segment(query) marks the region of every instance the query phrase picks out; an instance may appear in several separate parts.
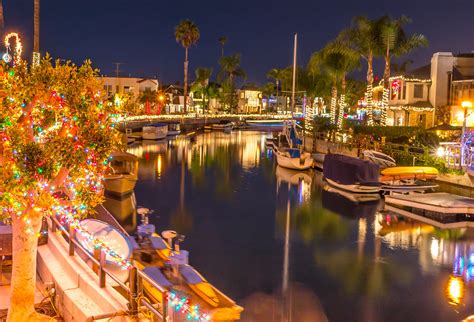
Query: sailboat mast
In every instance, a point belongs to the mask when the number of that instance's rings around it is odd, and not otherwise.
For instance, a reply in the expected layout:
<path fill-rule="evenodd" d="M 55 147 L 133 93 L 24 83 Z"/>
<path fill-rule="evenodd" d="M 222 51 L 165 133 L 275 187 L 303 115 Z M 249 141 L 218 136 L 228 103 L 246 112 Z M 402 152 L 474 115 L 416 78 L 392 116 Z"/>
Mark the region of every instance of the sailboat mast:
<path fill-rule="evenodd" d="M 292 118 L 295 110 L 295 96 L 296 76 L 296 67 L 297 47 L 297 33 L 295 33 L 294 38 L 294 44 L 293 63 L 293 70 L 292 89 L 292 95 L 291 106 L 291 110 Z"/>

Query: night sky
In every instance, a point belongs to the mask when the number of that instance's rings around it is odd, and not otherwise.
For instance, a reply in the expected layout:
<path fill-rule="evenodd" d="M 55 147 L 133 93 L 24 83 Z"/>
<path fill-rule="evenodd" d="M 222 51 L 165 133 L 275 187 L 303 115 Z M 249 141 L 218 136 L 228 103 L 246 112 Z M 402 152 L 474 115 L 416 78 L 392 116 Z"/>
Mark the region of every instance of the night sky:
<path fill-rule="evenodd" d="M 430 48 L 417 50 L 410 58 L 415 59 L 414 67 L 428 63 L 432 53 L 437 51 L 468 52 L 474 51 L 474 0 L 399 0 L 395 1 L 379 0 L 311 0 L 247 0 L 233 1 L 205 0 L 198 1 L 118 0 L 41 0 L 41 52 L 49 52 L 55 57 L 70 59 L 77 63 L 89 57 L 104 74 L 113 74 L 114 68 L 113 62 L 122 62 L 122 75 L 143 76 L 157 76 L 162 82 L 169 83 L 182 79 L 184 49 L 174 40 L 174 28 L 182 18 L 192 19 L 199 27 L 202 36 L 197 46 L 190 50 L 190 73 L 193 78 L 195 67 L 214 67 L 214 77 L 218 71 L 217 61 L 220 55 L 220 46 L 216 39 L 223 35 L 227 36 L 226 54 L 238 52 L 242 54 L 242 67 L 247 71 L 247 81 L 261 84 L 267 81 L 265 74 L 273 67 L 284 67 L 291 64 L 292 58 L 293 32 L 299 32 L 299 63 L 306 63 L 311 53 L 321 48 L 343 28 L 348 26 L 353 16 L 364 15 L 374 18 L 388 13 L 395 17 L 405 14 L 414 20 L 407 30 L 425 34 L 430 42 Z M 22 34 L 27 58 L 31 57 L 33 26 L 33 0 L 3 0 L 6 31 L 16 30 Z M 376 73 L 381 76 L 382 68 L 377 68 Z"/>

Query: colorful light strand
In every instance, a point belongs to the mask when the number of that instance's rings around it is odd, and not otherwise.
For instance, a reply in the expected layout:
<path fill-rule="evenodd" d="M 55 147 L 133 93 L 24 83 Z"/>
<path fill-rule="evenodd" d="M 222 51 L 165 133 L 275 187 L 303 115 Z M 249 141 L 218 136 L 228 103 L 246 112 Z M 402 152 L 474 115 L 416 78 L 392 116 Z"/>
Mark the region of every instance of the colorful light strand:
<path fill-rule="evenodd" d="M 192 321 L 203 322 L 210 321 L 211 318 L 209 314 L 200 312 L 200 307 L 197 305 L 191 305 L 190 299 L 184 296 L 180 296 L 174 291 L 169 291 L 167 300 L 170 306 L 177 312 L 179 312 L 185 315 L 187 320 Z"/>

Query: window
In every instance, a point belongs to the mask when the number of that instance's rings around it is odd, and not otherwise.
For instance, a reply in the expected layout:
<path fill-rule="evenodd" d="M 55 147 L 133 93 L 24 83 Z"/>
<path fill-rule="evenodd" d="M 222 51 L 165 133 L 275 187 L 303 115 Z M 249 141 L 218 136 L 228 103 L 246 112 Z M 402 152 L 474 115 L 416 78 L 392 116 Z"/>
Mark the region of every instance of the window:
<path fill-rule="evenodd" d="M 124 92 L 126 93 L 130 92 L 130 86 L 124 86 Z"/>
<path fill-rule="evenodd" d="M 405 100 L 406 98 L 406 84 L 404 81 L 402 89 L 402 99 Z"/>
<path fill-rule="evenodd" d="M 422 99 L 423 97 L 423 88 L 424 86 L 420 84 L 415 84 L 414 87 L 414 98 L 417 98 Z"/>

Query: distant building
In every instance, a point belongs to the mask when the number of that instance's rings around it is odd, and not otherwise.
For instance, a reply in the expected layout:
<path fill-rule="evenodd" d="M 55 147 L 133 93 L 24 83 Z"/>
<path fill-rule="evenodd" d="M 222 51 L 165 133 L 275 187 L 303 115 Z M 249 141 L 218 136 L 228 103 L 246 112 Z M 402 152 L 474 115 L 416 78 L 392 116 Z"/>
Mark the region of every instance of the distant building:
<path fill-rule="evenodd" d="M 167 97 L 167 101 L 168 103 L 166 107 L 166 111 L 168 114 L 179 113 L 184 113 L 184 88 L 180 85 L 170 85 L 165 87 L 164 91 Z M 193 100 L 192 96 L 187 96 L 187 112 L 193 112 L 194 110 Z"/>
<path fill-rule="evenodd" d="M 238 113 L 258 113 L 262 111 L 262 91 L 255 86 L 248 85 L 244 85 L 240 90 L 237 91 L 238 102 L 237 100 L 238 109 Z"/>
<path fill-rule="evenodd" d="M 116 93 L 132 93 L 136 97 L 138 97 L 140 93 L 148 89 L 148 90 L 157 91 L 159 87 L 159 83 L 157 79 L 142 78 L 126 77 L 111 77 L 103 76 L 99 78 L 103 81 L 104 90 L 107 92 L 108 97 Z"/>

